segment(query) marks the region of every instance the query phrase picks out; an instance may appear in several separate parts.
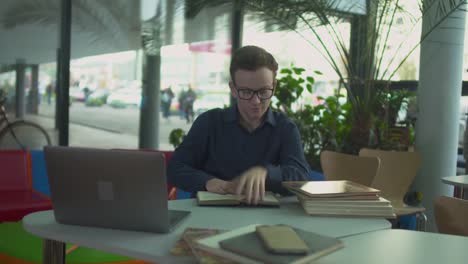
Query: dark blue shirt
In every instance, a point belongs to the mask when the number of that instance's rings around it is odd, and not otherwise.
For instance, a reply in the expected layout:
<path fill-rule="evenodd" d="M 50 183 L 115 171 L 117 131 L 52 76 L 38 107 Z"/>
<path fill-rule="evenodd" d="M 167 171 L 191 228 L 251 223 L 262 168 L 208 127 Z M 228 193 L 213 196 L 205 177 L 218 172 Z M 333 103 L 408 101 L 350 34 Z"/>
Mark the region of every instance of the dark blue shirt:
<path fill-rule="evenodd" d="M 180 146 L 176 149 L 168 165 L 168 177 L 170 183 L 188 192 L 194 192 L 206 190 L 205 186 L 206 182 L 214 177 L 228 181 L 238 176 L 251 167 L 259 165 L 267 168 L 266 190 L 278 193 L 287 193 L 281 185 L 281 181 L 291 181 L 306 180 L 309 170 L 309 166 L 305 160 L 299 132 L 297 126 L 283 114 L 268 109 L 264 123 L 251 133 L 239 124 L 237 106 L 225 109 L 214 109 L 206 112 L 198 117 Z"/>

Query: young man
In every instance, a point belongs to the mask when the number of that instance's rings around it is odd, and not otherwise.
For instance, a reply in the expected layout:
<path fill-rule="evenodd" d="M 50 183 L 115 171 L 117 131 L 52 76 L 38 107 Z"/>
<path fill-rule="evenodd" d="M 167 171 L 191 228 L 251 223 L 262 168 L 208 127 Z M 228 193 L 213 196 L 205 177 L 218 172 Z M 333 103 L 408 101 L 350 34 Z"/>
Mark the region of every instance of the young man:
<path fill-rule="evenodd" d="M 277 83 L 276 76 L 278 65 L 272 55 L 263 49 L 255 46 L 246 46 L 236 51 L 232 59 L 230 67 L 231 80 L 229 84 L 232 96 L 236 98 L 237 102 L 234 106 L 226 109 L 214 109 L 206 112 L 198 117 L 181 145 L 176 149 L 168 167 L 169 182 L 182 189 L 189 192 L 206 191 L 222 194 L 245 194 L 247 202 L 256 205 L 267 190 L 279 193 L 287 192 L 281 185 L 282 181 L 306 180 L 309 168 L 305 160 L 299 132 L 295 124 L 283 114 L 274 112 L 269 107 Z"/>

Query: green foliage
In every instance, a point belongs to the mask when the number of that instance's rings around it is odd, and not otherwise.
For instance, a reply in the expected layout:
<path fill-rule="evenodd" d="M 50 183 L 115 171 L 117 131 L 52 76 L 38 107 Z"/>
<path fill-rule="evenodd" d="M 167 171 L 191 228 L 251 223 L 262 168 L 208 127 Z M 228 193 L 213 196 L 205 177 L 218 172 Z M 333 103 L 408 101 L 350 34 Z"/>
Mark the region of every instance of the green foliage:
<path fill-rule="evenodd" d="M 169 139 L 170 144 L 171 144 L 176 148 L 181 144 L 186 134 L 184 130 L 180 128 L 176 128 L 178 129 L 174 129 L 170 132 Z"/>
<path fill-rule="evenodd" d="M 278 79 L 278 84 L 275 93 L 272 106 L 274 110 L 283 112 L 296 123 L 300 132 L 305 155 L 307 160 L 313 169 L 320 170 L 320 161 L 319 156 L 321 151 L 325 149 L 340 151 L 346 143 L 345 139 L 347 138 L 351 127 L 350 118 L 350 104 L 346 102 L 340 103 L 344 96 L 340 95 L 336 95 L 325 98 L 317 98 L 323 102 L 317 106 L 307 105 L 297 105 L 298 100 L 302 98 L 303 93 L 306 89 L 311 94 L 315 78 L 311 76 L 303 77 L 304 69 L 295 67 L 280 70 L 281 78 Z M 316 71 L 315 74 L 320 75 L 320 72 Z"/>
<path fill-rule="evenodd" d="M 125 102 L 117 100 L 113 100 L 115 101 L 112 101 L 109 105 L 114 108 L 126 108 L 127 104 Z"/>
<path fill-rule="evenodd" d="M 403 108 L 411 112 L 408 108 L 416 93 L 406 90 L 389 90 L 387 85 L 382 87 L 382 83 L 376 83 L 374 87 L 379 87 L 375 99 L 371 102 L 372 108 L 368 115 L 372 122 L 364 119 L 361 121 L 371 126 L 362 125 L 364 132 L 354 129 L 357 121 L 361 117 L 356 117 L 351 104 L 339 93 L 325 98 L 317 97 L 322 103 L 315 105 L 297 105 L 302 97 L 305 90 L 313 92 L 312 88 L 315 80 L 312 76 L 303 76 L 305 69 L 293 67 L 280 70 L 280 76 L 273 100 L 272 106 L 274 110 L 283 112 L 296 123 L 300 132 L 306 158 L 313 169 L 320 170 L 320 161 L 319 156 L 322 150 L 328 150 L 356 154 L 362 146 L 398 150 L 405 150 L 414 143 L 414 122 L 408 119 L 402 123 L 397 123 L 398 112 Z M 361 145 L 356 145 L 355 138 L 367 131 L 371 131 L 371 140 L 364 139 Z"/>
<path fill-rule="evenodd" d="M 105 102 L 103 98 L 88 98 L 90 99 L 86 100 L 86 106 L 90 106 L 94 107 L 93 106 L 97 107 L 101 106 L 105 104 Z"/>
<path fill-rule="evenodd" d="M 416 93 L 408 90 L 395 90 L 381 89 L 377 94 L 376 99 L 373 106 L 375 115 L 376 117 L 374 121 L 375 125 L 374 142 L 375 146 L 381 149 L 394 150 L 407 150 L 409 146 L 414 145 L 414 132 L 415 120 L 412 119 L 412 111 L 411 106 L 415 103 Z M 398 115 L 400 110 L 406 110 L 407 116 L 405 120 L 398 121 Z"/>

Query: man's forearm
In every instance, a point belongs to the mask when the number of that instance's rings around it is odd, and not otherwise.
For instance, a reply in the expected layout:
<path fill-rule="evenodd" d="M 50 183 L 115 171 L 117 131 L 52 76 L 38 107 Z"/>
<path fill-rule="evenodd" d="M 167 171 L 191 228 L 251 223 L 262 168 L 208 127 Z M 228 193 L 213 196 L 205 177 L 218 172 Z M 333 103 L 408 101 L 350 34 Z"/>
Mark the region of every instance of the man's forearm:
<path fill-rule="evenodd" d="M 168 175 L 169 175 L 168 179 L 171 184 L 185 191 L 189 192 L 193 192 L 202 191 L 206 190 L 205 187 L 207 181 L 214 177 L 200 170 L 194 169 L 187 165 L 177 162 L 173 162 L 175 163 L 171 163 L 168 169 Z"/>
<path fill-rule="evenodd" d="M 289 165 L 279 166 L 275 166 L 270 164 L 266 166 L 268 173 L 266 183 L 266 189 L 273 192 L 282 194 L 286 194 L 290 193 L 282 186 L 282 181 L 307 181 L 308 177 L 307 176 L 308 172 L 307 168 L 298 168 L 294 166 Z"/>

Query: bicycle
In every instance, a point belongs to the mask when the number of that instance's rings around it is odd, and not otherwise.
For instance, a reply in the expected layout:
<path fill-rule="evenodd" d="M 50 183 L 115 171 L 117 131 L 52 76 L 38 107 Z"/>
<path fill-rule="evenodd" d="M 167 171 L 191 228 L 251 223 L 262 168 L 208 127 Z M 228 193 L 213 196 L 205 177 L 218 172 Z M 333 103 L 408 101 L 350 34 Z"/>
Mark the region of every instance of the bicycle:
<path fill-rule="evenodd" d="M 13 149 L 20 149 L 25 150 L 40 149 L 44 146 L 51 145 L 51 139 L 46 130 L 39 125 L 30 121 L 22 120 L 9 121 L 4 105 L 6 98 L 5 93 L 0 90 L 0 150 Z"/>

